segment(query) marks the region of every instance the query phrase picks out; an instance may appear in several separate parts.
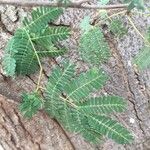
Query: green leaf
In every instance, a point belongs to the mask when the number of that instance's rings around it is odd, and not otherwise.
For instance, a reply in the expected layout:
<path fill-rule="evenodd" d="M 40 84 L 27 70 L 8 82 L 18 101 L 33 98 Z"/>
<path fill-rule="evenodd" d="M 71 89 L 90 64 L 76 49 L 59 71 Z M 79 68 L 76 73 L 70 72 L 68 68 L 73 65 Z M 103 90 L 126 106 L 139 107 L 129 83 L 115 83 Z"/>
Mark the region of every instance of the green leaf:
<path fill-rule="evenodd" d="M 103 21 L 104 20 L 107 18 L 108 18 L 108 14 L 106 10 L 99 10 L 100 17 Z"/>
<path fill-rule="evenodd" d="M 146 35 L 147 42 L 144 47 L 140 50 L 139 54 L 134 58 L 133 63 L 137 65 L 137 67 L 141 70 L 150 68 L 150 27 L 149 27 L 147 32 Z"/>
<path fill-rule="evenodd" d="M 105 5 L 109 3 L 109 0 L 98 0 L 98 3 L 101 5 Z"/>
<path fill-rule="evenodd" d="M 34 40 L 34 44 L 35 42 L 34 46 L 37 51 L 38 56 L 41 57 L 56 57 L 64 54 L 68 51 L 64 48 L 62 48 L 60 49 L 56 48 L 54 44 L 48 39 L 36 39 L 38 40 Z"/>
<path fill-rule="evenodd" d="M 63 10 L 60 8 L 56 8 L 44 7 L 40 7 L 32 11 L 31 15 L 32 19 L 29 19 L 25 17 L 23 21 L 23 23 L 27 31 L 28 30 L 30 32 L 35 32 L 33 33 L 39 32 L 45 28 L 49 22 L 53 22 L 54 21 L 63 13 Z"/>
<path fill-rule="evenodd" d="M 85 16 L 83 20 L 81 21 L 80 26 L 81 30 L 84 32 L 88 32 L 92 27 L 92 25 L 90 25 L 90 16 Z"/>
<path fill-rule="evenodd" d="M 107 114 L 111 112 L 122 112 L 125 108 L 125 104 L 122 98 L 112 96 L 97 98 L 90 98 L 90 94 L 95 90 L 102 88 L 108 78 L 102 71 L 95 68 L 89 70 L 84 73 L 79 74 L 77 78 L 74 75 L 74 66 L 68 62 L 63 64 L 62 68 L 56 67 L 50 76 L 48 84 L 45 92 L 46 98 L 45 108 L 49 115 L 57 119 L 59 123 L 63 125 L 65 129 L 76 133 L 80 133 L 85 139 L 91 142 L 95 143 L 99 142 L 102 136 L 104 135 L 116 141 L 117 142 L 122 144 L 131 142 L 133 137 L 131 135 L 127 130 L 116 121 L 112 120 L 105 116 L 98 116 L 97 113 L 103 113 Z"/>
<path fill-rule="evenodd" d="M 4 72 L 5 72 L 6 76 L 12 76 L 12 78 L 15 74 L 16 62 L 14 58 L 12 58 L 10 54 L 6 54 L 3 58 L 2 64 Z"/>
<path fill-rule="evenodd" d="M 50 49 L 49 50 L 37 51 L 37 53 L 39 56 L 40 57 L 54 57 L 59 56 L 65 54 L 67 50 L 65 49 L 63 49 L 59 50 L 52 46 L 48 48 Z"/>
<path fill-rule="evenodd" d="M 150 44 L 150 28 L 149 26 L 147 33 L 147 38 Z"/>
<path fill-rule="evenodd" d="M 25 117 L 29 118 L 29 119 L 33 117 L 33 115 L 35 115 L 39 109 L 41 109 L 43 104 L 42 100 L 39 96 L 38 93 L 33 93 L 27 94 L 29 93 L 24 93 L 22 96 L 22 101 L 19 107 L 20 111 L 22 112 Z"/>
<path fill-rule="evenodd" d="M 100 141 L 102 137 L 102 135 L 91 129 L 86 129 L 85 127 L 82 133 L 81 132 L 82 135 L 85 139 L 86 140 L 89 142 L 96 144 L 100 144 Z"/>
<path fill-rule="evenodd" d="M 57 0 L 58 2 L 66 5 L 66 6 L 72 1 L 68 0 Z"/>
<path fill-rule="evenodd" d="M 148 68 L 150 68 L 150 47 L 146 47 L 146 45 L 134 59 L 134 63 L 137 65 L 140 70 Z"/>
<path fill-rule="evenodd" d="M 136 7 L 138 9 L 144 10 L 144 1 L 142 0 L 131 0 L 131 1 L 128 7 L 128 11 L 130 11 L 134 8 Z"/>
<path fill-rule="evenodd" d="M 14 46 L 17 44 L 17 40 L 19 40 L 13 37 L 8 41 L 6 48 L 5 47 L 5 52 L 13 56 L 14 54 L 18 52 L 15 48 Z"/>
<path fill-rule="evenodd" d="M 39 40 L 43 40 L 44 41 L 48 39 L 50 41 L 55 43 L 59 41 L 61 41 L 67 39 L 70 35 L 70 28 L 66 27 L 60 27 L 62 26 L 55 27 L 51 26 L 53 27 L 47 27 L 43 33 L 40 33 L 40 35 L 35 35 L 37 34 L 33 35 L 36 37 L 31 39 L 37 41 Z"/>
<path fill-rule="evenodd" d="M 113 19 L 111 22 L 110 27 L 109 25 L 110 31 L 112 31 L 115 36 L 121 38 L 126 34 L 127 34 L 128 31 L 124 25 L 121 21 L 122 20 L 117 19 Z"/>
<path fill-rule="evenodd" d="M 70 34 L 70 28 L 66 27 L 48 27 L 41 33 L 40 33 L 32 35 L 33 37 L 30 39 L 35 43 L 34 45 L 37 50 L 37 54 L 41 57 L 54 57 L 62 55 L 66 53 L 67 51 L 67 49 L 62 47 L 60 49 L 57 45 L 57 49 L 54 44 L 58 44 L 58 42 L 64 40 L 68 38 Z"/>
<path fill-rule="evenodd" d="M 16 42 L 15 44 L 14 42 L 13 48 L 17 50 L 19 52 L 15 53 L 14 58 L 16 61 L 16 74 L 19 75 L 27 75 L 33 73 L 40 68 L 39 67 L 39 66 L 37 58 L 35 54 L 34 47 L 29 35 L 26 30 L 22 29 L 18 29 L 15 33 L 14 38 Z"/>
<path fill-rule="evenodd" d="M 12 70 L 8 70 L 10 65 L 9 64 L 8 59 L 7 57 L 8 66 L 5 62 L 4 60 L 3 66 L 4 64 L 3 68 L 7 70 L 4 71 L 9 75 L 13 75 L 15 71 L 16 75 L 29 75 L 36 72 L 39 68 L 39 65 L 42 57 L 54 57 L 62 55 L 67 52 L 66 48 L 58 46 L 58 41 L 62 40 L 67 39 L 70 34 L 70 29 L 65 27 L 48 27 L 48 22 L 55 21 L 53 20 L 57 19 L 62 12 L 62 9 L 52 8 L 41 7 L 34 10 L 31 15 L 33 17 L 30 19 L 25 18 L 23 22 L 25 27 L 20 29 L 17 29 L 14 36 L 8 43 L 5 50 L 6 55 L 9 54 L 10 55 L 9 59 L 10 61 L 10 57 L 13 61 L 13 65 Z"/>
<path fill-rule="evenodd" d="M 84 34 L 82 36 L 79 43 L 79 49 L 81 56 L 83 59 L 84 60 L 90 64 L 97 65 L 99 65 L 107 60 L 110 56 L 110 50 L 108 44 L 105 40 L 104 36 L 101 30 L 97 27 L 92 27 L 94 28 L 90 30 Z"/>
<path fill-rule="evenodd" d="M 106 82 L 108 79 L 107 75 L 101 70 L 99 72 L 98 68 L 97 71 L 94 67 L 94 69 L 92 69 L 85 73 L 80 74 L 79 77 L 76 78 L 71 81 L 70 80 L 70 84 L 67 84 L 64 88 L 65 93 L 67 94 L 67 98 L 70 99 L 71 99 L 76 102 L 80 102 L 81 101 L 85 98 L 92 92 L 97 90 L 103 87 L 103 86 Z"/>
<path fill-rule="evenodd" d="M 60 99 L 59 96 L 60 96 L 62 91 L 63 91 L 63 89 L 66 84 L 69 84 L 70 81 L 75 72 L 74 65 L 68 62 L 67 62 L 63 64 L 63 69 L 62 69 L 59 67 L 54 68 L 53 72 L 52 73 L 49 77 L 48 84 L 47 83 L 46 97 L 47 101 L 46 99 L 46 110 L 50 112 L 51 112 L 52 117 L 53 116 L 59 116 L 59 110 L 58 112 L 59 107 L 59 105 L 61 109 L 62 108 L 65 106 L 61 106 L 63 104 L 58 100 Z M 49 111 L 49 107 L 50 105 L 50 109 Z M 56 112 L 57 109 L 57 114 Z"/>
<path fill-rule="evenodd" d="M 118 122 L 113 120 L 108 117 L 102 116 L 91 116 L 93 117 L 89 117 L 89 125 L 97 132 L 101 134 L 105 135 L 109 138 L 113 139 L 115 141 L 120 144 L 124 144 L 129 143 L 133 140 L 133 137 L 129 131 L 118 123 Z"/>
<path fill-rule="evenodd" d="M 14 55 L 19 51 L 15 48 L 17 45 L 17 39 L 15 39 L 14 37 L 9 40 L 5 49 L 5 54 L 2 60 L 2 66 L 4 71 L 7 77 L 8 76 L 12 76 L 12 78 L 15 74 L 16 68 L 16 60 L 14 59 Z"/>
<path fill-rule="evenodd" d="M 51 75 L 50 77 L 49 75 L 49 79 L 48 83 L 47 88 L 48 93 L 52 93 L 51 94 L 49 98 L 50 100 L 54 100 L 56 95 L 56 94 L 60 94 L 64 88 L 65 86 L 69 84 L 71 79 L 74 75 L 75 71 L 74 65 L 68 62 L 67 62 L 63 64 L 63 71 L 60 67 L 56 67 L 53 71 Z"/>
<path fill-rule="evenodd" d="M 80 103 L 79 110 L 86 112 L 84 113 L 90 112 L 92 114 L 106 114 L 114 112 L 121 112 L 125 110 L 126 106 L 126 104 L 122 98 L 115 96 L 105 96 L 107 97 L 102 97 L 90 98 L 90 99 L 86 101 L 81 104 Z"/>

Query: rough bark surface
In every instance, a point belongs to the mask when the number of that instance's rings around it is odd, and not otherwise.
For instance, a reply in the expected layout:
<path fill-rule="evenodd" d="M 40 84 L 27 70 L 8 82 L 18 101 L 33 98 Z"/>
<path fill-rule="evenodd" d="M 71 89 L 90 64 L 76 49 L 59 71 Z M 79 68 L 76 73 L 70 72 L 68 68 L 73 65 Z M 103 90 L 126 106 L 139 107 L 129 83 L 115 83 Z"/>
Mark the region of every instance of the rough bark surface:
<path fill-rule="evenodd" d="M 30 149 L 37 150 L 48 150 L 46 149 L 57 150 L 62 149 L 67 150 L 71 150 L 73 149 L 60 127 L 46 115 L 43 113 L 39 113 L 36 118 L 35 116 L 32 120 L 27 120 L 20 115 L 16 109 L 17 107 L 17 103 L 1 95 L 0 96 L 0 114 L 1 112 L 0 121 L 0 143 L 2 148 L 3 146 L 3 149 L 10 150 L 14 150 L 18 149 L 23 150 L 32 150 Z"/>
<path fill-rule="evenodd" d="M 150 70 L 148 70 L 141 72 L 136 71 L 131 63 L 132 58 L 137 54 L 139 50 L 143 45 L 143 41 L 133 30 L 130 26 L 128 26 L 129 30 L 128 35 L 122 39 L 116 39 L 106 31 L 106 38 L 111 48 L 112 56 L 107 64 L 102 66 L 109 75 L 111 79 L 102 91 L 95 93 L 98 95 L 103 93 L 119 95 L 125 98 L 128 103 L 128 108 L 126 112 L 116 116 L 118 120 L 128 127 L 131 132 L 135 135 L 135 141 L 130 145 L 119 145 L 111 141 L 106 139 L 99 146 L 92 145 L 83 140 L 83 138 L 78 135 L 66 132 L 56 121 L 47 116 L 44 112 L 40 112 L 31 120 L 27 120 L 20 115 L 17 106 L 19 102 L 22 91 L 32 91 L 36 84 L 37 75 L 33 75 L 29 77 L 18 77 L 15 79 L 6 78 L 0 73 L 0 146 L 0 150 L 26 150 L 30 149 L 37 150 L 85 150 L 150 150 L 150 109 L 149 105 L 150 95 Z M 11 6 L 0 6 L 0 59 L 2 58 L 5 46 L 8 40 L 13 34 L 15 30 L 20 24 L 23 17 L 28 15 L 30 9 Z M 59 24 L 70 25 L 73 29 L 77 29 L 80 21 L 84 15 L 91 15 L 94 20 L 90 20 L 94 23 L 96 14 L 94 11 L 86 11 L 67 9 L 65 13 L 55 24 Z M 78 64 L 78 71 L 84 70 L 87 66 L 81 61 L 77 51 L 78 40 L 80 32 L 75 32 L 72 36 L 66 43 L 70 50 L 68 54 L 63 57 L 56 58 L 58 62 L 67 57 Z M 143 34 L 145 33 L 147 27 L 150 26 L 150 18 L 138 15 L 136 15 L 133 19 L 136 25 Z M 48 59 L 43 61 L 45 73 L 45 76 L 42 82 L 44 84 L 47 80 L 48 73 L 50 74 L 53 62 Z M 133 119 L 136 121 L 133 123 L 129 120 Z M 127 22 L 126 17 L 123 21 Z"/>

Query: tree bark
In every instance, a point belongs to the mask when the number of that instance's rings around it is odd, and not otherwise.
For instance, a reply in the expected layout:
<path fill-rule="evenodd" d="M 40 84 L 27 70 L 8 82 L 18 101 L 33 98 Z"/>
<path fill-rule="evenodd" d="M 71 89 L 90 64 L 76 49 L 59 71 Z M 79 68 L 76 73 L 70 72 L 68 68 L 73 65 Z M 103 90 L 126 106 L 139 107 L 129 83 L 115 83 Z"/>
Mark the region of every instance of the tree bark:
<path fill-rule="evenodd" d="M 38 115 L 31 120 L 28 120 L 22 117 L 22 116 L 18 111 L 17 106 L 18 104 L 12 100 L 9 99 L 1 95 L 0 96 L 0 115 L 1 113 L 0 120 L 0 147 L 7 150 L 32 150 L 30 149 L 37 150 L 45 150 L 49 149 L 54 150 L 61 150 L 59 149 L 68 150 L 73 150 L 72 146 L 63 133 L 60 127 L 44 113 L 38 113 Z"/>

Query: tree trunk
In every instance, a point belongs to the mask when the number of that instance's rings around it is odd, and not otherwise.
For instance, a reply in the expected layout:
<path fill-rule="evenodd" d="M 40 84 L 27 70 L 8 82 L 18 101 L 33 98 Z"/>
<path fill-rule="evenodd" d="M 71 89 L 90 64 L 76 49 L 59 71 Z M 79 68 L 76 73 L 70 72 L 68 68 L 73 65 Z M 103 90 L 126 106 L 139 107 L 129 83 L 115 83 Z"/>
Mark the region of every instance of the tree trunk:
<path fill-rule="evenodd" d="M 7 78 L 0 74 L 0 145 L 0 149 L 9 150 L 32 150 L 73 150 L 144 150 L 150 150 L 150 114 L 149 104 L 150 96 L 150 70 L 148 70 L 141 72 L 136 71 L 131 63 L 133 57 L 143 45 L 142 39 L 134 32 L 132 27 L 128 25 L 129 29 L 128 36 L 121 39 L 116 39 L 110 34 L 106 33 L 106 38 L 111 48 L 112 56 L 108 63 L 102 66 L 111 78 L 111 79 L 107 84 L 104 89 L 97 94 L 105 93 L 117 95 L 124 97 L 128 103 L 128 108 L 126 112 L 116 116 L 116 118 L 132 131 L 135 136 L 133 144 L 127 145 L 119 145 L 110 140 L 105 140 L 97 146 L 87 143 L 81 136 L 65 131 L 57 121 L 49 117 L 43 112 L 39 112 L 33 119 L 29 120 L 22 117 L 18 110 L 18 104 L 21 99 L 20 95 L 24 91 L 32 91 L 35 87 L 37 75 L 34 75 L 26 77 L 18 77 L 14 79 Z M 11 6 L 0 6 L 0 58 L 2 58 L 5 46 L 9 39 L 13 34 L 15 30 L 20 24 L 23 17 L 27 15 L 30 9 Z M 95 19 L 96 13 L 95 11 L 67 9 L 65 13 L 55 24 L 60 24 L 69 25 L 74 29 L 78 29 L 80 20 L 82 19 L 84 15 L 89 15 L 93 18 L 92 22 L 99 21 Z M 71 51 L 63 57 L 68 58 L 77 63 L 79 69 L 84 69 L 82 62 L 79 59 L 77 48 L 79 36 L 80 33 L 77 32 L 72 35 L 71 39 L 67 41 L 67 45 Z M 133 19 L 137 27 L 144 34 L 148 26 L 150 26 L 150 17 L 138 16 L 136 15 Z M 48 59 L 43 62 L 44 64 L 45 76 L 42 82 L 44 85 L 47 80 L 47 77 L 50 73 L 53 62 Z M 57 58 L 58 62 L 63 58 L 61 57 Z M 127 22 L 125 17 L 124 21 Z"/>

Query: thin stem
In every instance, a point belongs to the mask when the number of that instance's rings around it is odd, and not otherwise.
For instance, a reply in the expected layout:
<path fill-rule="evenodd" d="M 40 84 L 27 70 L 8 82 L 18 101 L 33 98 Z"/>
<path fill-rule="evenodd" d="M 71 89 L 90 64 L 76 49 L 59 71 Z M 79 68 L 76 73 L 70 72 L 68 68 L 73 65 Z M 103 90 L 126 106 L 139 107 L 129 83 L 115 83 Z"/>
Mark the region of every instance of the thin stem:
<path fill-rule="evenodd" d="M 30 43 L 31 43 L 32 47 L 37 58 L 37 60 L 39 64 L 40 70 L 39 74 L 38 81 L 36 89 L 36 92 L 39 90 L 42 77 L 42 74 L 43 70 L 41 62 L 36 50 L 30 37 L 30 36 L 26 30 L 25 28 L 25 30 L 27 35 L 28 35 Z"/>
<path fill-rule="evenodd" d="M 76 108 L 78 108 L 78 106 L 71 102 L 73 101 L 69 100 L 68 99 L 61 96 L 60 97 L 63 101 L 68 103 L 71 107 Z"/>
<path fill-rule="evenodd" d="M 123 10 L 123 11 L 118 12 L 111 15 L 107 17 L 101 21 L 95 24 L 95 26 L 100 26 L 98 25 L 103 24 L 101 23 L 109 19 L 110 21 L 111 19 L 112 18 L 116 16 L 121 15 L 127 12 L 125 11 L 127 10 Z"/>
<path fill-rule="evenodd" d="M 81 5 L 87 2 L 91 2 L 91 0 L 80 0 L 76 2 L 79 4 L 77 5 Z"/>
<path fill-rule="evenodd" d="M 111 18 L 112 18 L 119 15 L 126 13 L 126 10 L 122 11 L 121 11 L 113 14 L 108 17 Z"/>
<path fill-rule="evenodd" d="M 137 28 L 131 18 L 132 17 L 127 16 L 128 19 L 133 28 L 140 36 L 145 42 L 146 44 L 147 42 L 149 46 L 150 44 L 150 43 L 142 34 Z"/>
<path fill-rule="evenodd" d="M 89 0 L 83 0 L 75 2 L 71 2 L 67 4 L 65 4 L 58 2 L 41 1 L 39 0 L 35 1 L 31 1 L 23 0 L 24 1 L 18 0 L 0 0 L 0 4 L 14 5 L 19 6 L 31 7 L 40 6 L 56 7 L 74 8 L 87 9 L 124 9 L 122 8 L 127 9 L 127 8 L 129 4 L 124 4 L 108 5 L 96 5 L 92 4 L 94 5 L 90 5 L 84 4 L 86 5 L 81 5 L 84 3 L 89 2 Z"/>

